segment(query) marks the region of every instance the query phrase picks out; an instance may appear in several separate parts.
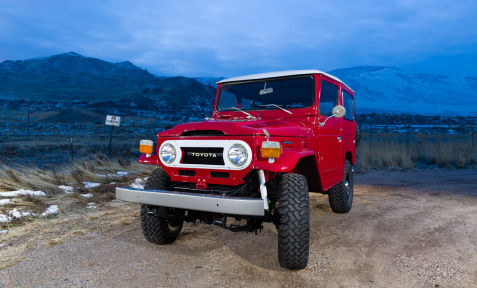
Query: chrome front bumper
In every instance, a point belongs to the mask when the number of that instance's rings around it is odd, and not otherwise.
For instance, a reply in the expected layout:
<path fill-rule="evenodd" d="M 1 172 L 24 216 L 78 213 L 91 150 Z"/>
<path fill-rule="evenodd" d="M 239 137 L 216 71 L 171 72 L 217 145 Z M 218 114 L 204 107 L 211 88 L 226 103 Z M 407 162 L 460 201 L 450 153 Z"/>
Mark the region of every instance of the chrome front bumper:
<path fill-rule="evenodd" d="M 225 196 L 207 194 L 203 194 L 180 192 L 160 190 L 149 190 L 121 187 L 116 187 L 116 198 L 120 200 L 145 204 L 167 207 L 184 209 L 237 215 L 260 216 L 264 216 L 264 200 L 257 198 L 249 198 Z"/>

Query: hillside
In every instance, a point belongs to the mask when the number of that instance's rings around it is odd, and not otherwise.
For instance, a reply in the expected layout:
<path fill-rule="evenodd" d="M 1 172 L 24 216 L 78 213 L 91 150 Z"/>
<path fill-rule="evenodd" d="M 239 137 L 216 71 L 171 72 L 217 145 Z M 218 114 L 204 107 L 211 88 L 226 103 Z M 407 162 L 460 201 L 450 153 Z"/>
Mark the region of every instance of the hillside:
<path fill-rule="evenodd" d="M 191 78 L 181 77 L 158 77 L 136 66 L 129 61 L 114 63 L 69 52 L 48 57 L 12 61 L 8 60 L 0 63 L 0 107 L 4 107 L 7 111 L 24 110 L 27 105 L 32 112 L 48 112 L 48 116 L 36 113 L 42 121 L 55 121 L 68 120 L 68 122 L 89 120 L 100 121 L 104 114 L 111 113 L 122 115 L 133 115 L 157 113 L 167 113 L 168 118 L 176 117 L 173 112 L 195 111 L 198 117 L 210 116 L 210 111 L 215 95 L 215 88 L 201 83 Z M 88 118 L 92 115 L 81 110 L 96 112 L 97 117 Z M 186 117 L 190 116 L 178 113 L 177 117 Z"/>
<path fill-rule="evenodd" d="M 356 107 L 357 111 L 361 113 L 377 112 L 396 113 L 411 113 L 427 115 L 439 114 L 456 115 L 477 115 L 477 77 L 456 77 L 421 73 L 392 67 L 370 66 L 362 66 L 335 70 L 328 72 L 338 77 L 355 90 L 357 96 Z"/>

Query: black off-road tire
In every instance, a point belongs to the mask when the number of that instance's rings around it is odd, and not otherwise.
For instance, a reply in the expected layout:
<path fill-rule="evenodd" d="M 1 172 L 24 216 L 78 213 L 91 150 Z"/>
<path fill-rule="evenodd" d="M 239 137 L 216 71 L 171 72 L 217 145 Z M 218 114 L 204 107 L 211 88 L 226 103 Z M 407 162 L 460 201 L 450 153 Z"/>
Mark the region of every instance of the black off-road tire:
<path fill-rule="evenodd" d="M 183 225 L 184 217 L 184 210 L 162 207 L 142 204 L 140 213 L 141 223 L 141 227 L 146 240 L 152 243 L 162 245 L 174 242 L 179 235 Z M 170 179 L 169 177 L 162 168 L 155 169 L 149 178 L 148 178 L 144 187 L 146 189 L 167 189 L 170 183 Z M 167 217 L 163 217 L 163 215 L 168 215 Z"/>
<path fill-rule="evenodd" d="M 285 268 L 293 270 L 303 269 L 307 266 L 309 253 L 309 204 L 308 185 L 305 176 L 298 174 L 283 174 L 280 179 L 278 185 L 278 195 L 279 199 L 278 204 L 279 220 L 279 224 L 277 228 L 278 232 L 278 257 L 280 265 Z"/>
<path fill-rule="evenodd" d="M 353 174 L 351 162 L 347 159 L 344 166 L 344 176 L 342 181 L 341 181 L 330 189 L 328 194 L 329 198 L 329 202 L 332 210 L 336 213 L 346 213 L 350 211 L 352 206 L 353 196 Z"/>

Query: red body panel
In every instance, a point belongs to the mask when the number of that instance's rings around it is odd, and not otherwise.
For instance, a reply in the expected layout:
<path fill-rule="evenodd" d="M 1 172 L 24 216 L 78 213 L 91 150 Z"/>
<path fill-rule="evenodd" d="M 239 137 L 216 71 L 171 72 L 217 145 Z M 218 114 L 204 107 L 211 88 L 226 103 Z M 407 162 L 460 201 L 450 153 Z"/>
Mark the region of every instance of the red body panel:
<path fill-rule="evenodd" d="M 269 110 L 247 111 L 258 119 L 249 121 L 244 113 L 232 111 L 217 111 L 217 96 L 211 120 L 178 125 L 157 135 L 156 154 L 141 156 L 138 161 L 142 163 L 161 165 L 173 181 L 227 185 L 238 185 L 244 183 L 247 179 L 247 175 L 254 169 L 260 169 L 267 172 L 267 178 L 273 177 L 276 173 L 298 171 L 308 171 L 307 175 L 308 182 L 321 183 L 317 189 L 325 191 L 343 179 L 344 161 L 346 155 L 351 155 L 351 163 L 355 163 L 355 147 L 354 143 L 355 131 L 354 121 L 345 120 L 341 118 L 330 118 L 322 128 L 318 122 L 323 122 L 326 117 L 319 115 L 320 90 L 322 78 L 339 86 L 338 103 L 342 104 L 342 89 L 346 89 L 354 98 L 354 93 L 344 85 L 326 77 L 321 74 L 315 74 L 315 102 L 310 108 L 293 109 L 293 116 L 278 109 Z M 169 167 L 162 164 L 158 157 L 158 149 L 165 140 L 241 140 L 247 143 L 252 150 L 252 163 L 246 168 L 242 170 L 196 169 Z M 260 156 L 261 142 L 267 141 L 263 128 L 270 134 L 268 140 L 282 142 L 283 154 L 272 163 Z M 223 132 L 224 136 L 183 136 L 184 132 L 211 130 Z M 229 172 L 229 178 L 218 178 L 210 176 L 213 171 Z M 195 176 L 187 176 L 179 175 L 179 170 L 195 170 Z M 311 167 L 296 167 L 302 163 L 300 159 L 308 158 L 314 160 L 305 162 Z M 220 84 L 216 92 L 218 97 Z M 316 169 L 314 173 L 310 173 L 311 169 Z"/>

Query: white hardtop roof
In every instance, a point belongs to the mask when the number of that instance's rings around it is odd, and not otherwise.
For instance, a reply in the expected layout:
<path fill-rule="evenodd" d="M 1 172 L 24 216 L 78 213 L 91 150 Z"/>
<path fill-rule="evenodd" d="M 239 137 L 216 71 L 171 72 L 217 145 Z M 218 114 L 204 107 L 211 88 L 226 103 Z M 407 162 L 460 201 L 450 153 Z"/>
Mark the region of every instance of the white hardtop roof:
<path fill-rule="evenodd" d="M 338 78 L 325 72 L 318 70 L 308 69 L 310 70 L 294 70 L 282 71 L 262 73 L 257 74 L 253 74 L 241 76 L 229 78 L 218 81 L 217 84 L 222 83 L 235 82 L 253 80 L 284 77 L 289 76 L 300 75 L 317 74 L 321 74 L 326 76 L 345 85 L 349 89 L 354 92 L 351 88 Z"/>

